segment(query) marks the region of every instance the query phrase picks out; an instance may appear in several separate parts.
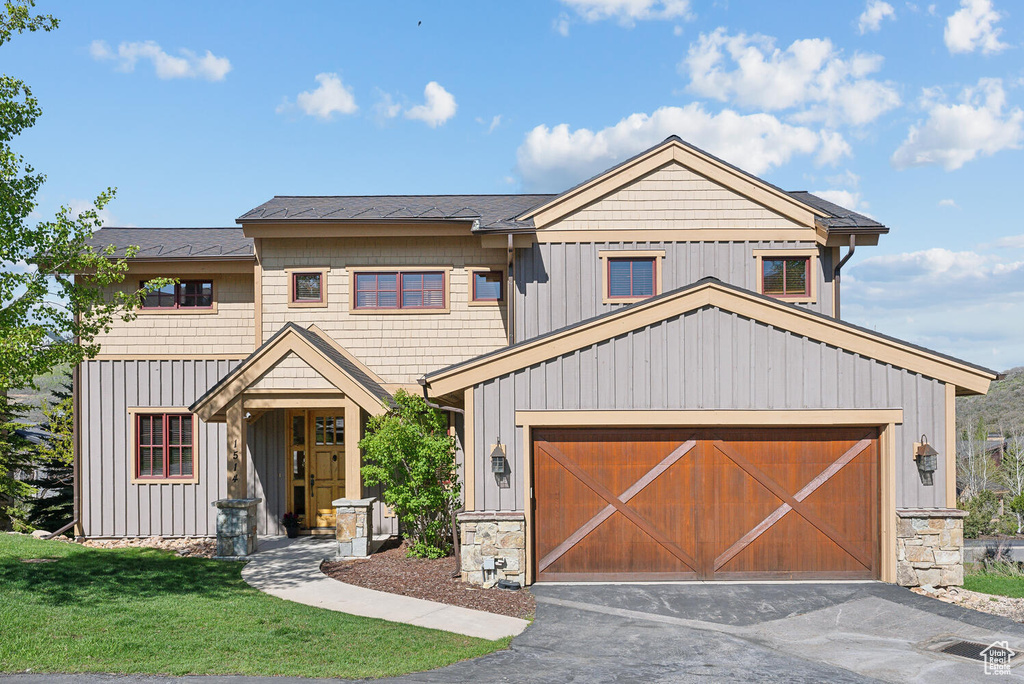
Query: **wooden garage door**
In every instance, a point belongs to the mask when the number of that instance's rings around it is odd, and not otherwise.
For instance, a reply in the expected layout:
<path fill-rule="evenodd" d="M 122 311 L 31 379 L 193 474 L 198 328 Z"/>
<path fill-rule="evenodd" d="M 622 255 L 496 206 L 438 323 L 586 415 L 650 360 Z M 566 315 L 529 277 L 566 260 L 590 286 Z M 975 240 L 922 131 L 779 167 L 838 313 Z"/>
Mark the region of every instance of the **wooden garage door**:
<path fill-rule="evenodd" d="M 583 580 L 878 578 L 879 510 L 877 429 L 870 428 L 775 428 L 771 429 L 686 430 L 680 429 L 534 430 L 534 556 L 538 581 Z"/>

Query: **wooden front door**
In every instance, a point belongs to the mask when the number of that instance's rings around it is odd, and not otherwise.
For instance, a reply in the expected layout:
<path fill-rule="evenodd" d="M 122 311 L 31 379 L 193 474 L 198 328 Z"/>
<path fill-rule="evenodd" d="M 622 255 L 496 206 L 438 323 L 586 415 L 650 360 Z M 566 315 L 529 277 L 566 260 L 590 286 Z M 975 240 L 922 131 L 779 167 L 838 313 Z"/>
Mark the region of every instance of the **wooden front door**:
<path fill-rule="evenodd" d="M 865 428 L 685 430 L 679 429 L 536 430 L 534 434 L 535 560 L 538 580 L 634 579 L 877 578 L 879 569 L 879 498 L 877 430 Z"/>
<path fill-rule="evenodd" d="M 344 414 L 342 409 L 323 411 L 310 411 L 308 415 L 310 452 L 309 465 L 309 517 L 310 527 L 334 527 L 336 522 L 335 510 L 332 503 L 336 499 L 343 498 L 345 490 Z"/>

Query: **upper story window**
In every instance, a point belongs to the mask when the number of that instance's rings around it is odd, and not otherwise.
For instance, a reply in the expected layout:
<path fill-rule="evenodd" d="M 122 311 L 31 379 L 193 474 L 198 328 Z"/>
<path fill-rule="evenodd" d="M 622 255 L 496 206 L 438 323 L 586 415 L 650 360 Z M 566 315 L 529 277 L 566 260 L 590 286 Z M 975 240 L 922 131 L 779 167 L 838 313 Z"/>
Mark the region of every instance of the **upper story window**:
<path fill-rule="evenodd" d="M 355 272 L 354 309 L 361 310 L 443 310 L 447 307 L 446 284 L 446 275 L 444 271 L 399 271 L 395 272 Z"/>
<path fill-rule="evenodd" d="M 323 272 L 294 272 L 292 275 L 292 301 L 297 303 L 308 302 L 319 303 L 323 301 Z"/>
<path fill-rule="evenodd" d="M 655 283 L 656 259 L 652 257 L 631 257 L 627 258 L 608 258 L 607 296 L 612 299 L 621 298 L 627 298 L 631 299 L 649 297 L 655 295 Z"/>
<path fill-rule="evenodd" d="M 214 307 L 213 284 L 211 280 L 184 280 L 178 283 L 173 283 L 148 293 L 143 304 L 143 308 L 148 309 L 210 309 Z"/>
<path fill-rule="evenodd" d="M 193 416 L 189 414 L 140 413 L 135 415 L 135 475 L 137 479 L 155 479 L 190 480 L 195 476 L 195 459 L 193 435 Z"/>
<path fill-rule="evenodd" d="M 762 257 L 762 293 L 767 295 L 786 298 L 795 297 L 801 298 L 810 296 L 809 265 L 811 257 L 799 256 L 794 257 L 772 258 Z"/>
<path fill-rule="evenodd" d="M 288 278 L 288 307 L 293 308 L 321 308 L 327 306 L 327 288 L 329 267 L 310 267 L 285 268 Z"/>
<path fill-rule="evenodd" d="M 504 273 L 499 270 L 491 270 L 480 269 L 471 271 L 471 302 L 484 303 L 495 303 L 503 300 L 503 291 Z"/>

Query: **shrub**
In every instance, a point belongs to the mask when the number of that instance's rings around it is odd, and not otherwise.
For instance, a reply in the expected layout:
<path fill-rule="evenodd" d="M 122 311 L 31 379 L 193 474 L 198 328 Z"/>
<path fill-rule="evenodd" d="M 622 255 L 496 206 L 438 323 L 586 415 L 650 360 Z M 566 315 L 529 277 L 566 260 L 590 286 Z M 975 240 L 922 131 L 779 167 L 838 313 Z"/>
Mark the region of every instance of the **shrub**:
<path fill-rule="evenodd" d="M 436 558 L 450 554 L 453 546 L 453 516 L 460 499 L 460 487 L 455 456 L 455 439 L 447 433 L 448 423 L 444 413 L 428 406 L 423 398 L 399 390 L 395 395 L 395 404 L 388 413 L 368 420 L 366 435 L 358 444 L 364 453 L 364 464 L 361 470 L 366 485 L 382 485 L 382 499 L 396 514 L 404 533 L 411 542 L 409 554 L 413 556 Z"/>
<path fill-rule="evenodd" d="M 964 537 L 969 538 L 978 538 L 979 536 L 992 534 L 996 531 L 993 521 L 998 511 L 998 500 L 994 492 L 987 490 L 983 490 L 974 496 L 960 503 L 969 514 L 964 521 Z"/>
<path fill-rule="evenodd" d="M 1011 536 L 1017 534 L 1018 525 L 1016 516 L 1009 512 L 1007 512 L 999 518 L 995 526 L 995 533 L 999 535 Z"/>

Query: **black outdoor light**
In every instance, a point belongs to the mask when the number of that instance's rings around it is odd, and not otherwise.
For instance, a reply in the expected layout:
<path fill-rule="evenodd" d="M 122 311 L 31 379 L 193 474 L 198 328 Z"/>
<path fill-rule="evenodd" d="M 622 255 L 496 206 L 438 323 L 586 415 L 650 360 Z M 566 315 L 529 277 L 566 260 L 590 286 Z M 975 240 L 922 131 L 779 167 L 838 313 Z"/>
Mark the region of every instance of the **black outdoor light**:
<path fill-rule="evenodd" d="M 504 474 L 506 470 L 506 460 L 504 448 L 502 444 L 499 443 L 494 445 L 493 449 L 490 455 L 491 465 L 491 472 L 495 474 Z"/>
<path fill-rule="evenodd" d="M 937 459 L 938 453 L 928 442 L 926 435 L 922 435 L 920 442 L 917 446 L 915 456 L 920 471 L 927 473 L 934 473 L 937 469 Z"/>

